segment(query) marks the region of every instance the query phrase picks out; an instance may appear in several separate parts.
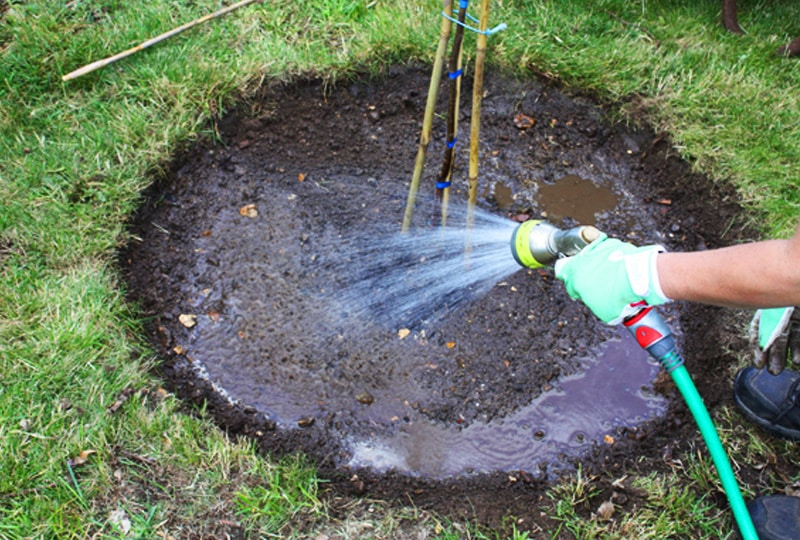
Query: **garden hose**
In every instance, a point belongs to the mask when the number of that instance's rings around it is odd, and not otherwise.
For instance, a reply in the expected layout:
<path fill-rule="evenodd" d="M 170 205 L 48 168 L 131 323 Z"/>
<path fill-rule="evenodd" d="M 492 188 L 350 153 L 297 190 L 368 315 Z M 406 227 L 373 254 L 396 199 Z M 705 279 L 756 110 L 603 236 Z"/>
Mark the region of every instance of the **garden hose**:
<path fill-rule="evenodd" d="M 665 371 L 670 374 L 685 401 L 697 424 L 710 453 L 740 532 L 741 537 L 745 540 L 757 540 L 758 536 L 744 501 L 735 476 L 714 424 L 686 368 L 683 364 L 683 360 L 668 326 L 653 308 L 642 302 L 638 304 L 642 308 L 637 314 L 622 322 L 634 336 L 638 344 L 657 360 Z"/>

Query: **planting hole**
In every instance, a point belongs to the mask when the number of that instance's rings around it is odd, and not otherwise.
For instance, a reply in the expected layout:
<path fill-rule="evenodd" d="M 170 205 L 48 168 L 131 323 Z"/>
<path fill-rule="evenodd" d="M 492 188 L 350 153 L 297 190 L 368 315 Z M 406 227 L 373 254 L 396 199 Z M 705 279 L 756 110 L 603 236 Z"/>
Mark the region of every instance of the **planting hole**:
<path fill-rule="evenodd" d="M 226 429 L 255 436 L 266 451 L 304 451 L 328 467 L 440 479 L 522 470 L 536 478 L 551 479 L 612 447 L 640 445 L 637 435 L 661 425 L 671 401 L 652 388 L 659 369 L 624 331 L 598 322 L 583 305 L 570 299 L 552 271 L 517 268 L 503 236 L 523 218 L 545 218 L 559 227 L 585 223 L 637 244 L 656 243 L 691 248 L 709 238 L 690 214 L 674 212 L 657 189 L 667 158 L 650 134 L 605 125 L 603 112 L 586 98 L 572 97 L 536 81 L 519 82 L 488 76 L 482 112 L 479 218 L 470 257 L 459 258 L 464 243 L 446 242 L 455 262 L 436 267 L 421 247 L 437 247 L 430 224 L 438 219 L 432 188 L 443 150 L 443 122 L 437 118 L 413 222 L 419 249 L 398 241 L 429 80 L 427 69 L 395 68 L 381 80 L 359 80 L 329 88 L 317 80 L 263 90 L 259 98 L 216 123 L 222 141 L 201 143 L 177 156 L 166 179 L 152 188 L 132 227 L 135 238 L 122 254 L 129 288 L 147 320 L 154 344 L 166 359 L 164 374 L 181 396 L 204 404 Z M 448 228 L 463 228 L 468 143 L 458 146 Z M 381 273 L 394 278 L 400 258 L 411 268 L 428 264 L 430 284 L 415 294 L 413 309 L 402 303 L 406 277 L 382 283 Z M 661 310 L 682 343 L 678 305 Z M 513 120 L 518 114 L 547 119 L 521 129 Z M 468 138 L 468 113 L 464 113 L 461 136 Z"/>

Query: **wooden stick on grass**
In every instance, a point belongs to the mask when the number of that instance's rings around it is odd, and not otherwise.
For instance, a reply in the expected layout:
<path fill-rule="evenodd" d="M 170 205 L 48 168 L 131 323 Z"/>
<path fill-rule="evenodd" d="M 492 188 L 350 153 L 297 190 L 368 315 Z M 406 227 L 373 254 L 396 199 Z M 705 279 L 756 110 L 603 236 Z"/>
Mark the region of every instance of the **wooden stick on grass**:
<path fill-rule="evenodd" d="M 242 1 L 192 21 L 144 42 L 137 46 L 115 55 L 92 63 L 69 73 L 62 77 L 62 81 L 67 81 L 84 75 L 127 57 L 198 25 L 219 17 L 237 9 L 260 0 L 242 0 Z"/>
<path fill-rule="evenodd" d="M 432 72 L 427 99 L 422 128 L 417 154 L 402 225 L 402 232 L 407 232 L 410 226 L 419 186 L 430 141 L 430 137 L 443 64 L 451 31 L 452 23 L 448 17 L 452 17 L 452 0 L 443 0 L 443 14 L 440 31 L 440 37 Z"/>

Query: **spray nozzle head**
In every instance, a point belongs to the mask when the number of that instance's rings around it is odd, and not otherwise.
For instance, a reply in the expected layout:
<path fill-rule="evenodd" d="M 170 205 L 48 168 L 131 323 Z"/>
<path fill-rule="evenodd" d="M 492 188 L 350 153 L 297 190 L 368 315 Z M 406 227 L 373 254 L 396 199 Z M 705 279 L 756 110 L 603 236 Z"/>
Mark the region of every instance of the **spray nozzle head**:
<path fill-rule="evenodd" d="M 546 264 L 539 261 L 533 253 L 530 240 L 532 232 L 535 228 L 541 224 L 546 223 L 539 220 L 528 220 L 517 226 L 512 235 L 510 245 L 512 254 L 516 262 L 524 267 L 531 268 L 540 268 Z"/>
<path fill-rule="evenodd" d="M 568 229 L 562 230 L 547 222 L 539 220 L 530 220 L 524 222 L 517 227 L 511 237 L 511 248 L 512 254 L 517 263 L 524 267 L 535 269 L 554 264 L 557 259 L 577 254 L 582 249 L 601 236 L 600 231 L 592 226 L 580 226 Z"/>

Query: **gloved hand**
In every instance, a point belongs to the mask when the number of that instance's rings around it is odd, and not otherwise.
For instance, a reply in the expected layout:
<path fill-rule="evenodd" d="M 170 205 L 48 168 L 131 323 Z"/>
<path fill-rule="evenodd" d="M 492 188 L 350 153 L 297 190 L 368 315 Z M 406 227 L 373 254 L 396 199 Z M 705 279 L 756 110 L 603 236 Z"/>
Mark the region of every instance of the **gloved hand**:
<path fill-rule="evenodd" d="M 556 277 L 565 283 L 568 294 L 573 298 L 583 301 L 597 317 L 607 324 L 614 325 L 637 313 L 642 307 L 631 307 L 631 304 L 644 300 L 650 305 L 659 305 L 671 300 L 663 294 L 658 279 L 655 260 L 657 253 L 665 251 L 663 247 L 656 245 L 640 247 L 614 239 L 609 238 L 604 233 L 575 256 L 558 260 L 555 265 Z"/>
<path fill-rule="evenodd" d="M 787 358 L 789 355 L 795 364 L 800 364 L 800 309 L 793 307 L 775 308 L 757 310 L 750 327 L 750 340 L 754 350 L 753 366 L 760 369 L 766 365 L 769 372 L 774 375 L 781 373 L 785 366 Z"/>

